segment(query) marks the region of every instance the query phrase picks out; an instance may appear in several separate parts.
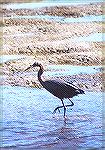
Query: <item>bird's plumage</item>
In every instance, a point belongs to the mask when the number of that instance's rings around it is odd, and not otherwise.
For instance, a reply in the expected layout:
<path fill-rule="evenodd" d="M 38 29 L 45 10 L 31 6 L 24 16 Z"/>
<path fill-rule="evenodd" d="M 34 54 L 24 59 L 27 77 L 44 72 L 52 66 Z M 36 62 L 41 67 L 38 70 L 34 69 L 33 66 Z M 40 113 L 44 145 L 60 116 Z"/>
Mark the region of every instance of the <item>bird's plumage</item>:
<path fill-rule="evenodd" d="M 78 88 L 73 85 L 61 80 L 47 80 L 42 83 L 43 87 L 55 96 L 61 99 L 66 98 L 71 98 L 79 94 L 82 94 L 83 91 L 82 90 Z"/>

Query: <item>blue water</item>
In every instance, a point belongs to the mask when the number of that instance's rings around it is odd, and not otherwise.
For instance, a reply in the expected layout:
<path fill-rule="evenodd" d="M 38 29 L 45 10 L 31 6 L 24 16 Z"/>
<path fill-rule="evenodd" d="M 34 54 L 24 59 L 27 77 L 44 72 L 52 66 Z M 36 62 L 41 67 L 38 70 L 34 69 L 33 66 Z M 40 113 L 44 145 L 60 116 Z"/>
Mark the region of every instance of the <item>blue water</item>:
<path fill-rule="evenodd" d="M 42 88 L 43 89 L 32 88 L 18 87 L 5 86 L 1 87 L 2 99 L 2 111 L 3 113 L 0 132 L 2 132 L 2 136 L 1 147 L 9 147 L 6 149 L 24 149 L 51 150 L 59 150 L 70 149 L 71 147 L 75 149 L 83 149 L 101 148 L 102 146 L 102 100 L 103 97 L 102 92 L 86 92 L 86 94 L 75 97 L 72 99 L 75 104 L 72 108 L 68 108 L 66 113 L 67 117 L 66 121 L 63 117 L 63 108 L 60 113 L 52 114 L 54 108 L 62 104 L 61 103 L 60 100 Z M 64 100 L 65 104 L 69 104 L 69 100 Z"/>
<path fill-rule="evenodd" d="M 4 63 L 4 62 L 13 60 L 18 59 L 24 58 L 26 56 L 22 55 L 4 55 L 0 56 L 0 63 Z"/>
<path fill-rule="evenodd" d="M 16 60 L 26 58 L 30 58 L 30 59 L 34 58 L 34 56 L 30 56 L 22 55 L 1 55 L 0 58 L 0 63 L 4 63 L 8 61 Z"/>
<path fill-rule="evenodd" d="M 39 2 L 35 3 L 34 2 L 32 3 L 14 3 L 6 5 L 6 8 L 11 9 L 9 8 L 14 9 L 19 9 L 26 8 L 31 9 L 44 7 L 49 6 L 47 7 L 52 6 L 67 5 L 71 5 L 84 4 L 92 3 L 97 2 L 103 2 L 103 0 L 84 0 L 86 1 L 80 0 L 75 1 L 73 0 L 65 0 L 67 1 L 61 0 L 53 0 L 55 1 L 49 0 L 43 0 L 45 1 L 41 1 L 38 3 Z"/>
<path fill-rule="evenodd" d="M 26 18 L 27 19 L 44 19 L 56 21 L 56 22 L 67 23 L 82 22 L 87 22 L 100 21 L 104 21 L 104 17 L 105 18 L 103 14 L 103 16 L 101 15 L 97 16 L 99 15 L 96 16 L 92 15 L 81 17 L 75 18 L 71 18 L 59 16 L 56 16 L 42 15 L 28 16 L 30 15 L 26 16 L 18 16 L 4 17 L 6 19 L 10 19 L 10 18 L 14 19 L 15 18 L 22 19 Z"/>
<path fill-rule="evenodd" d="M 70 38 L 70 40 L 78 42 L 76 41 L 82 41 L 95 42 L 100 42 L 105 41 L 105 33 L 93 33 L 87 36 L 79 37 L 74 38 Z"/>
<path fill-rule="evenodd" d="M 45 77 L 46 76 L 51 76 L 49 77 L 53 76 L 55 77 L 58 76 L 56 77 L 61 76 L 76 75 L 77 74 L 95 74 L 99 72 L 99 70 L 100 66 L 79 66 L 65 65 L 50 65 L 52 66 L 49 65 L 48 67 L 48 71 L 44 72 Z"/>
<path fill-rule="evenodd" d="M 103 15 L 98 16 L 97 14 L 97 16 L 93 15 L 89 15 L 89 16 L 80 17 L 76 18 L 66 18 L 65 17 L 64 22 L 68 23 L 71 22 L 87 22 L 100 21 L 104 21 L 105 16 L 104 15 L 102 16 Z"/>

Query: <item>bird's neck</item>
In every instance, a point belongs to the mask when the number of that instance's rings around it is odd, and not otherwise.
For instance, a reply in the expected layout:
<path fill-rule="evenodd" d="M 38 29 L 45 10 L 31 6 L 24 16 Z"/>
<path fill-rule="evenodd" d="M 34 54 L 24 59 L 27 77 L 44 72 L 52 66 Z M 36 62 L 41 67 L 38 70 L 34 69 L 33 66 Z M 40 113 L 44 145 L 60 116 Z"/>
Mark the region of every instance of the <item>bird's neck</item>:
<path fill-rule="evenodd" d="M 38 72 L 38 79 L 41 83 L 42 81 L 42 79 L 40 74 Z"/>
<path fill-rule="evenodd" d="M 43 85 L 43 81 L 41 77 L 41 76 L 43 73 L 43 68 L 40 67 L 39 71 L 38 72 L 38 78 L 39 82 Z"/>

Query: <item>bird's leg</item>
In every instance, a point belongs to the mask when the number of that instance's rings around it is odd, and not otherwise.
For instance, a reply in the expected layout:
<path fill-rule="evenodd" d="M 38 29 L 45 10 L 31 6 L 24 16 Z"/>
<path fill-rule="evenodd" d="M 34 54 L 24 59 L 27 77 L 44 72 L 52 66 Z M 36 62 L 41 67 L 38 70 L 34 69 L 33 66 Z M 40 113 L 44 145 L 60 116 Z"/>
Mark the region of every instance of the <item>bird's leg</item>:
<path fill-rule="evenodd" d="M 60 112 L 59 108 L 61 108 L 64 107 L 64 106 L 59 106 L 54 109 L 53 113 L 55 113 L 57 111 L 57 108 L 59 111 Z M 74 102 L 73 105 L 72 104 L 71 105 L 65 105 L 65 107 L 73 106 L 74 105 Z"/>
<path fill-rule="evenodd" d="M 64 107 L 64 105 L 63 106 L 59 106 L 54 109 L 53 113 L 56 113 L 57 109 L 60 113 L 59 107 L 60 108 Z M 74 105 L 74 103 L 69 99 L 71 103 L 70 105 L 65 105 L 66 106 L 65 107 L 69 107 Z"/>
<path fill-rule="evenodd" d="M 67 106 L 73 106 L 74 104 L 71 100 L 70 98 L 69 100 L 71 103 L 72 104 Z"/>
<path fill-rule="evenodd" d="M 60 108 L 62 108 L 64 106 L 59 106 L 55 108 L 53 112 L 54 114 L 55 112 L 56 114 L 57 108 L 60 113 L 59 107 Z"/>
<path fill-rule="evenodd" d="M 67 104 L 65 107 L 63 100 L 61 100 L 63 105 L 64 106 L 59 106 L 54 109 L 53 113 L 56 113 L 57 109 L 60 113 L 59 107 L 60 108 L 64 107 L 64 116 L 65 118 L 66 108 Z"/>
<path fill-rule="evenodd" d="M 64 116 L 65 118 L 66 108 L 62 99 L 61 99 L 64 109 Z"/>

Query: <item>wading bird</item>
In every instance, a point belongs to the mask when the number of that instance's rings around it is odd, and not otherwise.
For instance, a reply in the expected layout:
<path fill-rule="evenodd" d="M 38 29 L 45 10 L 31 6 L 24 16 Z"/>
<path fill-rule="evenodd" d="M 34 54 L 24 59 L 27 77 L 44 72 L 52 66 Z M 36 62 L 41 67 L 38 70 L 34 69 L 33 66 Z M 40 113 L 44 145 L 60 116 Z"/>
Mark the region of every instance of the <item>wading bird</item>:
<path fill-rule="evenodd" d="M 43 81 L 41 77 L 42 73 L 43 75 L 44 70 L 42 65 L 38 63 L 35 62 L 35 63 L 26 69 L 25 70 L 25 71 L 29 69 L 34 67 L 38 67 L 40 68 L 38 72 L 38 79 L 41 84 L 44 88 L 55 96 L 59 98 L 61 100 L 62 104 L 62 106 L 57 106 L 59 107 L 55 108 L 54 113 L 58 110 L 63 107 L 64 109 L 64 116 L 65 118 L 66 111 L 66 107 L 72 106 L 75 104 L 71 101 L 70 97 L 71 98 L 78 95 L 79 94 L 84 94 L 84 91 L 75 86 L 74 85 L 64 81 L 60 80 L 49 80 Z M 68 98 L 70 100 L 71 104 L 69 105 L 64 105 L 63 99 L 65 98 Z"/>

